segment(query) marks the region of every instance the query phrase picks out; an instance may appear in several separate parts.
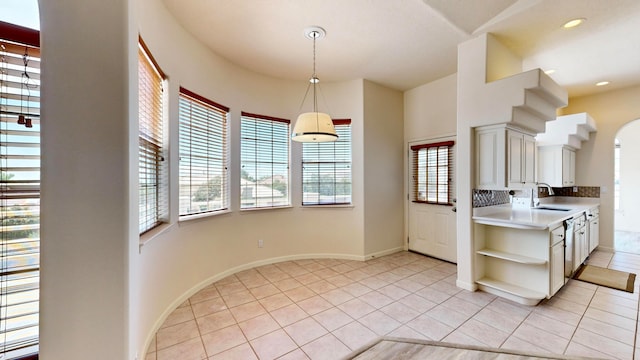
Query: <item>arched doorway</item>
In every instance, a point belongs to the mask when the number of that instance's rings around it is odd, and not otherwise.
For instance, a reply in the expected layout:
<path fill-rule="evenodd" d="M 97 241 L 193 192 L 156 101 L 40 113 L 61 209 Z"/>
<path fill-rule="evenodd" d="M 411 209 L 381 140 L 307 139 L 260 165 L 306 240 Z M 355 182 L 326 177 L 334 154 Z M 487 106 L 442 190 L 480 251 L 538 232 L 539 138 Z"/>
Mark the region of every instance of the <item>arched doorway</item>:
<path fill-rule="evenodd" d="M 618 132 L 615 139 L 614 160 L 615 167 L 614 178 L 614 250 L 619 251 L 640 254 L 640 208 L 640 168 L 638 164 L 640 160 L 640 118 L 623 126 Z"/>

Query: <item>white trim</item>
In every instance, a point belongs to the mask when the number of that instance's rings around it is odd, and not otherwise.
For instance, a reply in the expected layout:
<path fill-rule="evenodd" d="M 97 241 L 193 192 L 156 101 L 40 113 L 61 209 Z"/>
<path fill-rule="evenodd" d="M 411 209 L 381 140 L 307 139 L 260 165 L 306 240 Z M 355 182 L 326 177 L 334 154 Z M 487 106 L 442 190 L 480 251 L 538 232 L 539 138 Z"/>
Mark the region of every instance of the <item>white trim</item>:
<path fill-rule="evenodd" d="M 160 224 L 141 235 L 139 235 L 139 248 L 140 252 L 144 246 L 155 238 L 171 231 L 176 224 L 175 222 L 170 224 L 165 222 Z"/>
<path fill-rule="evenodd" d="M 392 254 L 397 252 L 404 251 L 404 246 L 399 246 L 401 247 L 397 247 L 389 249 L 374 253 L 368 254 L 364 256 L 365 261 L 384 256 Z"/>
<path fill-rule="evenodd" d="M 607 247 L 600 245 L 596 248 L 596 250 L 605 252 L 610 253 L 615 253 L 615 252 L 614 248 L 610 247 Z"/>
<path fill-rule="evenodd" d="M 447 139 L 451 140 L 455 140 L 456 136 L 456 132 L 451 132 L 453 133 L 448 133 L 425 137 L 410 139 L 409 139 L 405 141 L 409 144 L 416 143 L 427 142 L 435 140 L 447 140 Z"/>
<path fill-rule="evenodd" d="M 300 205 L 299 208 L 304 209 L 310 209 L 331 208 L 345 208 L 350 209 L 355 208 L 355 206 L 352 202 L 351 204 L 337 204 L 317 205 L 318 204 L 310 205 Z"/>
<path fill-rule="evenodd" d="M 240 208 L 239 210 L 241 214 L 250 212 L 255 211 L 269 210 L 284 209 L 291 209 L 295 207 L 290 204 L 287 205 L 273 206 L 250 207 L 252 208 Z"/>
<path fill-rule="evenodd" d="M 478 290 L 478 285 L 475 283 L 470 283 L 464 282 L 458 279 L 456 281 L 456 286 L 465 290 L 471 291 L 475 291 Z"/>

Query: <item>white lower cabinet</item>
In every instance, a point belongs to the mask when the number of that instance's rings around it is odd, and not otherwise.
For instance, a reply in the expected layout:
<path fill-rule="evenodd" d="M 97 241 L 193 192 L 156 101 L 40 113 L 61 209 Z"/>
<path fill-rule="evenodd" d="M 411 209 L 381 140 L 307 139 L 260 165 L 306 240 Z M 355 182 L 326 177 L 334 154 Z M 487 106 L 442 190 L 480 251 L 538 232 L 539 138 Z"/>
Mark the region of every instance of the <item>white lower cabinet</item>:
<path fill-rule="evenodd" d="M 573 266 L 575 271 L 584 263 L 586 259 L 589 255 L 589 239 L 587 233 L 586 220 L 584 214 L 582 214 L 575 218 L 574 223 L 574 262 Z"/>
<path fill-rule="evenodd" d="M 551 240 L 550 259 L 551 257 L 550 266 L 550 296 L 553 296 L 565 283 L 565 248 L 564 227 L 561 226 L 551 231 Z"/>
<path fill-rule="evenodd" d="M 476 282 L 481 290 L 501 296 L 526 305 L 535 305 L 543 299 L 552 297 L 564 284 L 564 227 L 560 225 L 550 230 L 534 230 L 475 224 L 476 254 L 476 268 L 478 276 Z"/>
<path fill-rule="evenodd" d="M 589 253 L 593 252 L 599 244 L 599 207 L 594 207 L 587 212 L 588 222 Z"/>

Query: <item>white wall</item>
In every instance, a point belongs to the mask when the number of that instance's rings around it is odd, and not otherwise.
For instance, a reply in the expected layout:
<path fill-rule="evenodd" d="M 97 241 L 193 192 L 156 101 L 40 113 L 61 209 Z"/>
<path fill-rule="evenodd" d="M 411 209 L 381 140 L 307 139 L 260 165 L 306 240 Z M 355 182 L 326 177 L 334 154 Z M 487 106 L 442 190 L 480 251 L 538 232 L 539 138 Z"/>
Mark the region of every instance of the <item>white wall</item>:
<path fill-rule="evenodd" d="M 369 81 L 364 81 L 364 151 L 365 155 L 364 182 L 364 194 L 365 216 L 364 220 L 365 242 L 365 253 L 367 257 L 373 255 L 380 256 L 387 251 L 404 250 L 403 234 L 404 212 L 403 187 L 404 182 L 403 163 L 403 99 L 402 92 L 390 89 Z"/>
<path fill-rule="evenodd" d="M 640 117 L 640 86 L 627 88 L 598 94 L 570 99 L 568 107 L 562 109 L 562 115 L 585 112 L 589 113 L 596 122 L 597 132 L 590 134 L 589 140 L 582 143 L 582 147 L 576 154 L 576 181 L 579 186 L 601 186 L 600 211 L 600 248 L 613 250 L 614 216 L 613 192 L 614 186 L 614 139 L 619 130 L 626 124 Z"/>
<path fill-rule="evenodd" d="M 457 75 L 453 74 L 443 78 L 407 91 L 404 94 L 404 138 L 406 143 L 418 140 L 455 135 L 457 118 L 456 109 Z"/>
<path fill-rule="evenodd" d="M 640 121 L 635 120 L 622 127 L 617 134 L 620 144 L 620 191 L 619 208 L 615 213 L 615 230 L 619 230 L 636 232 L 640 232 L 640 196 Z"/>
<path fill-rule="evenodd" d="M 128 0 L 116 0 L 105 2 L 40 1 L 42 68 L 42 155 L 40 321 L 40 359 L 132 359 L 129 345 L 129 256 L 138 246 L 129 242 L 129 178 L 127 161 L 129 128 L 128 23 Z"/>

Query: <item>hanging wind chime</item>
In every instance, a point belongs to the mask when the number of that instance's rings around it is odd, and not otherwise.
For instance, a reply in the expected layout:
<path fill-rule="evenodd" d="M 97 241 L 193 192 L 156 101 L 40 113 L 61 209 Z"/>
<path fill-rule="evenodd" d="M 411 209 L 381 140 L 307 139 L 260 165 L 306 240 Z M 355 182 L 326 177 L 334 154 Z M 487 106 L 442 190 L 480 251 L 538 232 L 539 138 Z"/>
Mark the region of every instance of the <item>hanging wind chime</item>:
<path fill-rule="evenodd" d="M 22 74 L 21 90 L 20 97 L 20 112 L 17 123 L 23 125 L 27 128 L 33 128 L 32 119 L 28 117 L 29 115 L 29 108 L 30 96 L 29 83 L 30 77 L 27 71 L 29 60 L 28 51 L 25 46 L 25 52 L 23 58 L 24 70 Z M 25 91 L 27 99 L 25 106 L 24 97 Z M 23 110 L 26 106 L 26 111 Z"/>

